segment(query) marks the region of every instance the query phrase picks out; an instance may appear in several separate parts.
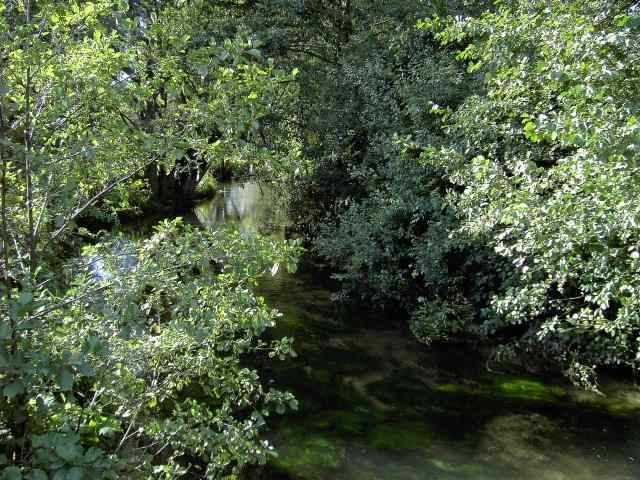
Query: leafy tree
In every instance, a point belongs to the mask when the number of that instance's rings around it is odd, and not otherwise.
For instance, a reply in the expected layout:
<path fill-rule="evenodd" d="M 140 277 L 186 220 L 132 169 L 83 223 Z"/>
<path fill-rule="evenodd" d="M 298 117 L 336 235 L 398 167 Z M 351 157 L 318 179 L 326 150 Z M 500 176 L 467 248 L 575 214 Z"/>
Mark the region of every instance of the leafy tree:
<path fill-rule="evenodd" d="M 451 49 L 442 48 L 430 33 L 415 29 L 417 18 L 437 12 L 452 13 L 472 10 L 472 6 L 454 4 L 425 6 L 417 2 L 394 2 L 381 6 L 370 6 L 354 23 L 354 33 L 334 72 L 328 76 L 327 88 L 318 117 L 308 121 L 309 128 L 317 140 L 308 152 L 317 159 L 314 174 L 303 183 L 301 221 L 311 223 L 310 233 L 315 237 L 315 250 L 329 261 L 343 287 L 339 297 L 354 295 L 374 300 L 380 306 L 392 301 L 414 312 L 421 303 L 421 317 L 430 309 L 433 317 L 458 318 L 449 328 L 426 328 L 434 323 L 414 322 L 416 334 L 426 341 L 464 331 L 468 322 L 476 318 L 486 300 L 487 292 L 497 281 L 492 273 L 474 275 L 482 263 L 492 261 L 492 255 L 481 245 L 448 237 L 459 221 L 445 199 L 445 192 L 450 185 L 438 168 L 416 161 L 422 150 L 446 143 L 442 119 L 445 112 L 454 110 L 478 84 L 474 76 L 466 74 Z"/>
<path fill-rule="evenodd" d="M 259 339 L 265 330 L 274 325 L 279 314 L 250 292 L 261 274 L 278 262 L 292 267 L 298 254 L 297 244 L 277 243 L 256 237 L 245 238 L 237 231 L 208 232 L 176 222 L 160 224 L 151 238 L 137 242 L 117 239 L 86 248 L 83 256 L 69 265 L 72 287 L 56 305 L 64 304 L 69 298 L 81 299 L 47 313 L 51 330 L 39 328 L 37 337 L 50 358 L 42 358 L 41 370 L 29 380 L 30 395 L 40 400 L 32 412 L 34 424 L 46 432 L 59 432 L 88 446 L 100 447 L 111 456 L 111 471 L 130 478 L 145 478 L 152 473 L 169 476 L 188 474 L 198 477 L 223 478 L 238 471 L 247 463 L 265 462 L 272 448 L 257 436 L 269 413 L 297 407 L 293 395 L 262 386 L 257 372 L 241 359 L 254 356 L 284 358 L 292 353 L 290 339 L 266 342 Z M 52 373 L 65 401 L 57 401 L 50 384 Z M 46 365 L 61 365 L 59 378 L 55 370 L 47 375 Z M 49 471 L 56 468 L 56 463 L 46 466 Z"/>
<path fill-rule="evenodd" d="M 638 367 L 637 288 L 636 168 L 638 136 L 638 2 L 589 1 L 577 2 L 512 0 L 491 5 L 462 2 L 423 7 L 416 2 L 392 2 L 379 9 L 365 2 L 353 4 L 350 36 L 332 54 L 335 62 L 323 62 L 324 70 L 322 95 L 306 97 L 313 102 L 301 131 L 308 155 L 316 160 L 313 172 L 302 182 L 300 222 L 310 224 L 316 250 L 330 262 L 348 293 L 375 299 L 380 304 L 397 301 L 412 313 L 411 328 L 424 341 L 471 334 L 496 340 L 500 359 L 528 353 L 562 366 L 575 382 L 594 387 L 597 366 Z M 369 15 L 358 9 L 368 5 Z"/>
<path fill-rule="evenodd" d="M 77 260 L 71 260 L 90 233 L 74 228 L 78 218 L 113 192 L 126 199 L 128 182 L 154 166 L 167 167 L 188 158 L 185 169 L 213 155 L 227 154 L 264 114 L 264 99 L 291 76 L 276 74 L 266 61 L 251 61 L 261 55 L 239 40 L 220 42 L 218 38 L 191 40 L 205 20 L 194 21 L 207 12 L 204 1 L 164 5 L 146 26 L 146 41 L 136 37 L 129 5 L 108 0 L 92 2 L 29 0 L 0 4 L 0 229 L 1 233 L 0 380 L 1 464 L 5 478 L 135 478 L 191 476 L 214 478 L 236 475 L 246 463 L 263 462 L 270 450 L 257 434 L 269 412 L 296 406 L 290 394 L 265 388 L 247 360 L 259 356 L 284 358 L 292 351 L 288 339 L 266 344 L 258 338 L 278 316 L 249 290 L 263 272 L 278 262 L 293 268 L 300 249 L 296 244 L 278 244 L 258 238 L 247 239 L 231 232 L 208 233 L 176 223 L 162 225 L 150 240 L 125 242 L 94 236 L 98 243 Z M 146 117 L 144 107 L 162 110 Z M 219 138 L 211 142 L 212 129 Z"/>
<path fill-rule="evenodd" d="M 603 365 L 624 366 L 636 369 L 639 356 L 638 313 L 638 195 L 637 168 L 640 131 L 638 124 L 638 66 L 640 22 L 634 2 L 606 2 L 514 1 L 500 3 L 497 11 L 472 19 L 426 22 L 423 27 L 438 29 L 438 24 L 447 26 L 438 34 L 443 41 L 468 43 L 458 56 L 469 64 L 469 69 L 484 74 L 484 92 L 470 97 L 450 118 L 451 148 L 424 154 L 423 161 L 447 170 L 447 178 L 461 189 L 451 199 L 463 221 L 455 235 L 480 238 L 513 266 L 513 273 L 492 303 L 498 315 L 483 325 L 489 334 L 506 329 L 517 333 L 509 351 L 538 351 L 561 363 L 574 380 L 593 387 L 595 367 Z"/>
<path fill-rule="evenodd" d="M 271 145 L 266 136 L 265 122 L 274 109 L 273 105 L 285 92 L 294 75 L 286 74 L 276 69 L 272 60 L 264 57 L 260 49 L 262 42 L 237 20 L 236 16 L 224 15 L 225 6 L 220 7 L 214 2 L 192 1 L 188 2 L 143 2 L 128 13 L 132 18 L 123 30 L 128 43 L 125 47 L 133 52 L 133 60 L 125 74 L 138 95 L 132 111 L 122 113 L 132 135 L 144 139 L 150 136 L 161 157 L 145 171 L 156 207 L 171 206 L 183 207 L 192 200 L 196 187 L 209 169 L 224 171 L 248 166 L 265 167 L 274 160 Z M 236 21 L 241 27 L 230 28 Z M 229 33 L 229 37 L 222 36 L 221 31 Z"/>

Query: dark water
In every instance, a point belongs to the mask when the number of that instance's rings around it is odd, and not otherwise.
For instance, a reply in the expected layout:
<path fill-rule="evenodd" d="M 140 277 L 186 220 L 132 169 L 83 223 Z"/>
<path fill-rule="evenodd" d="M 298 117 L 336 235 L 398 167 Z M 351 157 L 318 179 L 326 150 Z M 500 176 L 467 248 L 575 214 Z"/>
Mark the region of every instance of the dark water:
<path fill-rule="evenodd" d="M 272 429 L 268 436 L 280 454 L 271 463 L 267 477 L 272 480 L 463 480 L 505 479 L 542 480 L 640 479 L 640 389 L 633 384 L 609 381 L 602 386 L 607 396 L 599 396 L 570 387 L 560 379 L 552 380 L 488 371 L 481 354 L 457 345 L 429 347 L 419 344 L 396 322 L 382 314 L 367 313 L 366 308 L 343 310 L 331 302 L 326 280 L 314 268 L 308 266 L 295 275 L 281 274 L 265 279 L 259 293 L 284 314 L 273 335 L 294 337 L 298 358 L 281 363 L 263 374 L 296 394 L 300 402 L 300 412 L 270 421 Z M 222 223 L 233 223 L 246 233 L 261 232 L 283 238 L 286 219 L 280 214 L 273 195 L 266 189 L 252 183 L 228 185 L 216 198 L 197 207 L 196 217 L 211 229 Z"/>

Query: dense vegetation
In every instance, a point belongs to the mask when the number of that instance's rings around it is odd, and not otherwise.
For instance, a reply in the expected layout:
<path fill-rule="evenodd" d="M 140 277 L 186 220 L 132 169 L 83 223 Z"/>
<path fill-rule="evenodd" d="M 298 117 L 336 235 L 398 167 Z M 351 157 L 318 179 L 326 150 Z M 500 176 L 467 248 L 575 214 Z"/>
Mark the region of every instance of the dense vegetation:
<path fill-rule="evenodd" d="M 292 352 L 289 339 L 267 342 L 260 338 L 278 315 L 250 291 L 260 274 L 280 263 L 293 268 L 300 250 L 296 243 L 276 243 L 260 238 L 245 238 L 234 232 L 207 233 L 178 222 L 160 224 L 148 240 L 128 241 L 76 226 L 89 214 L 99 220 L 131 205 L 135 194 L 144 199 L 188 200 L 197 182 L 218 156 L 245 158 L 264 147 L 249 143 L 274 94 L 283 95 L 292 75 L 277 70 L 259 54 L 245 34 L 222 39 L 219 30 L 208 31 L 219 12 L 206 2 L 137 5 L 118 2 L 2 2 L 0 22 L 1 101 L 0 114 L 1 147 L 2 300 L 0 337 L 1 421 L 3 478 L 172 478 L 183 476 L 221 478 L 236 474 L 248 463 L 264 462 L 271 449 L 257 434 L 268 413 L 296 407 L 292 395 L 263 385 L 249 357 L 283 358 Z"/>
<path fill-rule="evenodd" d="M 326 127 L 313 178 L 306 182 L 311 198 L 323 202 L 314 214 L 316 251 L 330 261 L 346 293 L 368 297 L 381 304 L 399 303 L 412 313 L 411 328 L 423 341 L 474 336 L 494 341 L 496 360 L 528 355 L 561 367 L 575 382 L 594 387 L 597 366 L 624 366 L 635 370 L 640 353 L 637 295 L 638 281 L 638 186 L 636 180 L 638 153 L 638 74 L 639 16 L 636 2 L 532 2 L 502 1 L 480 13 L 477 6 L 451 3 L 426 15 L 419 3 L 366 19 L 329 77 L 338 96 L 329 103 L 331 124 Z M 378 31 L 381 22 L 394 26 Z"/>
<path fill-rule="evenodd" d="M 290 192 L 291 211 L 315 254 L 326 259 L 343 288 L 336 298 L 359 297 L 407 310 L 414 335 L 426 343 L 448 339 L 482 339 L 494 346 L 495 361 L 535 358 L 537 365 L 563 370 L 574 382 L 597 389 L 597 368 L 617 367 L 636 372 L 640 358 L 640 171 L 640 5 L 635 1 L 594 0 L 394 1 L 341 0 L 133 1 L 10 0 L 0 3 L 0 157 L 1 303 L 0 312 L 0 465 L 5 479 L 158 478 L 238 478 L 247 464 L 264 463 L 272 450 L 260 435 L 266 416 L 297 407 L 293 396 L 263 383 L 257 364 L 294 355 L 290 338 L 268 341 L 261 337 L 279 315 L 251 290 L 265 272 L 281 264 L 293 271 L 302 250 L 297 242 L 280 242 L 230 231 L 207 232 L 178 220 L 161 222 L 146 239 L 124 239 L 108 229 L 125 212 L 172 211 L 191 205 L 198 186 L 207 176 L 250 171 Z"/>

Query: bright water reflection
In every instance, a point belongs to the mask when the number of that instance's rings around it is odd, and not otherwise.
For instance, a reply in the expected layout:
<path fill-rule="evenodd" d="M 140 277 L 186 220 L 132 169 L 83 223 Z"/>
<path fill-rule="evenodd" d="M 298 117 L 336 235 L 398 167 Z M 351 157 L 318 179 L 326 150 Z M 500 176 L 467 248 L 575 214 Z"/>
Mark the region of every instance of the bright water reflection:
<path fill-rule="evenodd" d="M 195 209 L 195 215 L 200 223 L 210 228 L 215 228 L 221 224 L 234 225 L 241 231 L 245 233 L 268 233 L 283 238 L 286 219 L 278 208 L 274 193 L 268 186 L 253 182 L 242 183 L 234 182 L 222 186 L 214 198 L 198 205 Z"/>
<path fill-rule="evenodd" d="M 276 365 L 262 375 L 297 394 L 302 410 L 279 420 L 272 417 L 270 437 L 280 453 L 262 479 L 278 480 L 640 480 L 640 390 L 637 386 L 609 381 L 603 387 L 608 396 L 603 398 L 571 387 L 558 378 L 553 381 L 504 373 L 488 373 L 481 354 L 457 345 L 428 348 L 415 341 L 403 328 L 391 329 L 389 318 L 367 312 L 366 306 L 342 311 L 329 301 L 330 292 L 323 277 L 313 267 L 305 266 L 295 275 L 280 274 L 265 279 L 259 293 L 285 314 L 274 334 L 295 337 L 299 358 Z M 275 209 L 274 198 L 254 184 L 232 184 L 211 201 L 196 208 L 197 219 L 212 229 L 223 223 L 236 224 L 243 232 L 274 232 L 282 238 L 286 222 Z"/>

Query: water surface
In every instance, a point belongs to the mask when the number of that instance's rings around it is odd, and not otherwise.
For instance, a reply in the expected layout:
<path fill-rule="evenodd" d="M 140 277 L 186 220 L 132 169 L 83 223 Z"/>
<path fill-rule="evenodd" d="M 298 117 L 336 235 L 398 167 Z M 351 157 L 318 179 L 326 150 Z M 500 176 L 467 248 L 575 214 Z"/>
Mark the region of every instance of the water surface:
<path fill-rule="evenodd" d="M 271 418 L 268 436 L 280 454 L 271 463 L 265 478 L 273 480 L 505 480 L 627 480 L 640 479 L 640 389 L 633 384 L 608 380 L 603 386 L 606 398 L 573 388 L 561 379 L 547 379 L 506 372 L 488 372 L 483 355 L 465 346 L 453 345 L 428 347 L 417 342 L 397 320 L 384 313 L 371 313 L 366 306 L 339 307 L 330 300 L 331 284 L 315 267 L 304 264 L 298 274 L 265 278 L 259 293 L 284 314 L 273 335 L 294 337 L 298 357 L 276 365 L 262 375 L 293 392 L 300 401 L 300 411 L 279 419 Z M 252 183 L 227 185 L 214 199 L 195 208 L 198 221 L 212 229 L 222 223 L 233 223 L 246 233 L 262 232 L 284 238 L 286 222 L 268 188 Z"/>

